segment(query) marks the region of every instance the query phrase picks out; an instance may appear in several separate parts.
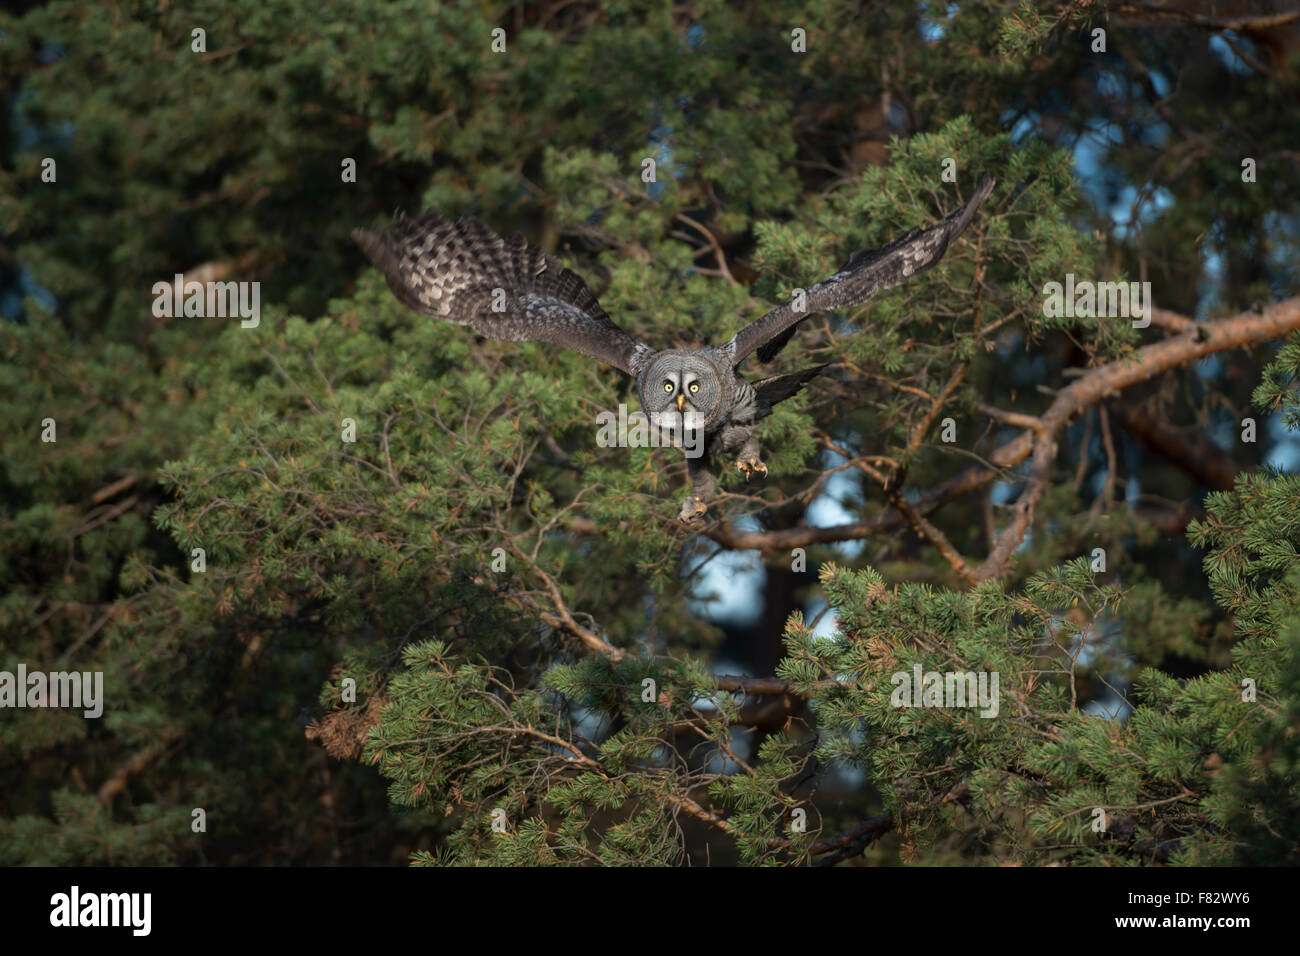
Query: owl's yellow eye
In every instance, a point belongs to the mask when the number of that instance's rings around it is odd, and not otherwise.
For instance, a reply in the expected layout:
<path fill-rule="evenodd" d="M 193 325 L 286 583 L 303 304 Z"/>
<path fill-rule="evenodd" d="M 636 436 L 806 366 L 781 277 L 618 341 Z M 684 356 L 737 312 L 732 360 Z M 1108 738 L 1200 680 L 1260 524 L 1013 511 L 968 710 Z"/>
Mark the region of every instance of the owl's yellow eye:
<path fill-rule="evenodd" d="M 665 382 L 665 393 L 671 393 L 674 387 L 672 382 L 668 381 L 670 382 Z"/>
<path fill-rule="evenodd" d="M 691 383 L 688 390 L 692 393 L 695 393 L 699 391 L 699 387 L 698 383 Z"/>

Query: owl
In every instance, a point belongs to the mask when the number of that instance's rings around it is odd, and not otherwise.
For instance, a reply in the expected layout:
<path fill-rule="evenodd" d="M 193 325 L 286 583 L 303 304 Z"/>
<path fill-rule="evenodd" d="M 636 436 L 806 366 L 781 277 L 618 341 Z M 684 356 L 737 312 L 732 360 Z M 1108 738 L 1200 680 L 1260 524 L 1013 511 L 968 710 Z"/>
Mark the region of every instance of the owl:
<path fill-rule="evenodd" d="M 484 337 L 508 341 L 540 341 L 570 348 L 625 372 L 634 379 L 643 410 L 655 427 L 677 436 L 685 449 L 691 488 L 678 516 L 687 525 L 700 521 L 714 492 L 719 464 L 730 459 L 747 479 L 768 473 L 754 427 L 778 403 L 800 391 L 825 365 L 749 381 L 739 373 L 740 364 L 753 352 L 763 364 L 771 361 L 793 336 L 800 322 L 815 312 L 857 305 L 879 290 L 894 286 L 935 265 L 953 240 L 965 230 L 994 187 L 986 176 L 966 203 L 933 227 L 914 229 L 879 249 L 854 252 L 840 270 L 736 333 L 728 342 L 715 347 L 657 349 L 634 338 L 612 321 L 582 279 L 518 235 L 507 241 L 474 219 L 449 220 L 431 210 L 413 218 L 397 213 L 392 229 L 356 229 L 352 234 L 371 261 L 383 272 L 394 295 L 413 310 L 468 327 Z"/>

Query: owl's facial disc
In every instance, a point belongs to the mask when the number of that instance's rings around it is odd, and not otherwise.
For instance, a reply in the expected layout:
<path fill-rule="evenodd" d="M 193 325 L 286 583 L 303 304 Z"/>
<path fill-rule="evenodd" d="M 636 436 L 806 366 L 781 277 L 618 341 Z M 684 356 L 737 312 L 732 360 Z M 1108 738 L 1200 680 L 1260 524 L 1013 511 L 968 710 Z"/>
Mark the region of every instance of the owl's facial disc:
<path fill-rule="evenodd" d="M 643 405 L 655 426 L 680 438 L 685 432 L 701 429 L 705 423 L 705 414 L 696 399 L 700 396 L 701 386 L 697 380 L 698 370 L 694 363 L 686 356 L 675 354 L 665 356 L 650 369 L 647 378 L 647 394 L 643 394 Z"/>

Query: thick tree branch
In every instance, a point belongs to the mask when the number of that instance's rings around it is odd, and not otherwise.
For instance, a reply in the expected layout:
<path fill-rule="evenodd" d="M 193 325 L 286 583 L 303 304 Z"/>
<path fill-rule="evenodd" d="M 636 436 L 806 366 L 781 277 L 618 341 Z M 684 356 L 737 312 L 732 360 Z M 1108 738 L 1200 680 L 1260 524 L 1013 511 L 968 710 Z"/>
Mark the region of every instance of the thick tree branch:
<path fill-rule="evenodd" d="M 778 695 L 803 696 L 793 682 L 777 678 L 758 678 L 729 675 L 714 675 L 714 679 L 719 689 L 724 691 L 749 695 Z M 816 685 L 826 687 L 835 686 L 837 682 L 829 680 Z"/>
<path fill-rule="evenodd" d="M 1173 20 L 1213 30 L 1259 30 L 1280 26 L 1300 20 L 1300 9 L 1280 12 L 1237 17 L 1217 17 L 1181 9 L 1134 3 L 1121 3 L 1110 8 L 1112 13 L 1145 22 L 1156 20 Z"/>
<path fill-rule="evenodd" d="M 1189 435 L 1174 432 L 1141 409 L 1115 405 L 1110 409 L 1121 425 L 1147 448 L 1186 472 L 1207 488 L 1214 490 L 1230 490 L 1240 469 L 1234 461 L 1200 433 Z"/>
<path fill-rule="evenodd" d="M 132 777 L 138 775 L 158 758 L 180 735 L 175 736 L 147 745 L 134 753 L 123 763 L 117 767 L 97 790 L 96 799 L 103 806 L 109 805 L 116 796 L 123 791 Z"/>
<path fill-rule="evenodd" d="M 1014 509 L 1014 514 L 985 563 L 974 573 L 979 582 L 1009 573 L 1014 552 L 1019 547 L 1049 481 L 1057 447 L 1057 436 L 1078 412 L 1134 384 L 1219 351 L 1267 342 L 1300 328 L 1300 296 L 1268 306 L 1262 313 L 1243 313 L 1223 320 L 1201 323 L 1176 336 L 1138 350 L 1137 355 L 1092 370 L 1060 392 L 1042 418 L 1045 430 L 1035 439 L 1030 474 Z"/>
<path fill-rule="evenodd" d="M 844 859 L 860 854 L 870 843 L 894 827 L 897 816 L 890 814 L 884 814 L 869 819 L 847 831 L 816 841 L 810 849 L 810 854 L 816 856 L 835 851 L 831 856 L 817 862 L 817 866 L 830 866 Z M 957 801 L 969 791 L 969 781 L 959 781 L 949 791 L 925 805 L 925 809 Z M 901 813 L 904 820 L 911 818 L 917 811 Z"/>
<path fill-rule="evenodd" d="M 926 516 L 945 504 L 983 486 L 1034 454 L 1049 461 L 1060 432 L 1079 412 L 1131 386 L 1220 351 L 1265 343 L 1300 329 L 1300 296 L 1269 305 L 1262 313 L 1243 313 L 1217 321 L 1197 322 L 1160 309 L 1165 327 L 1181 326 L 1185 331 L 1138 350 L 1135 356 L 1092 369 L 1057 394 L 1046 412 L 1035 420 L 1041 423 L 1040 429 L 1030 428 L 989 455 L 986 464 L 975 465 L 918 497 L 912 504 L 917 513 Z M 742 531 L 724 524 L 705 532 L 711 539 L 728 548 L 773 554 L 811 545 L 866 538 L 892 531 L 907 524 L 907 518 L 894 507 L 864 520 L 826 527 L 802 527 L 760 532 Z M 1001 549 L 994 545 L 999 557 L 1018 546 L 1029 524 L 1013 521 L 1013 527 L 1005 530 Z M 1035 505 L 1043 490 L 1028 486 L 1027 505 Z M 997 568 L 991 566 L 984 571 L 986 578 Z"/>

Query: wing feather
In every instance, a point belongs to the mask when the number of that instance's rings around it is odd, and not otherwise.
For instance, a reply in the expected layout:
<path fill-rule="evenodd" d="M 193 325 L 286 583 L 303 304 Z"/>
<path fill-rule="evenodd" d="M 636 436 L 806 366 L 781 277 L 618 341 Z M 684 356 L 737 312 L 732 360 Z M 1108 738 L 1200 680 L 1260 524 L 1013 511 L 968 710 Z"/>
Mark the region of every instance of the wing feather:
<path fill-rule="evenodd" d="M 824 364 L 794 372 L 773 376 L 754 382 L 753 386 L 759 410 L 756 420 L 761 419 L 770 414 L 773 406 L 798 393 L 805 385 L 829 366 Z"/>
<path fill-rule="evenodd" d="M 431 209 L 415 218 L 397 214 L 391 232 L 383 229 L 355 229 L 352 234 L 373 264 L 384 273 L 391 289 L 401 302 L 422 313 L 469 327 L 485 337 L 508 341 L 541 341 L 565 346 L 635 375 L 654 352 L 611 321 L 582 279 L 518 235 L 506 241 L 476 219 L 447 220 Z"/>
<path fill-rule="evenodd" d="M 879 290 L 896 285 L 932 267 L 942 258 L 950 242 L 965 230 L 992 190 L 995 181 L 985 175 L 967 202 L 934 227 L 915 229 L 879 249 L 854 252 L 837 273 L 807 289 L 804 310 L 796 311 L 791 302 L 778 307 L 738 333 L 723 348 L 733 363 L 738 363 L 756 349 L 761 362 L 770 362 L 795 333 L 798 324 L 812 313 L 861 303 Z"/>

